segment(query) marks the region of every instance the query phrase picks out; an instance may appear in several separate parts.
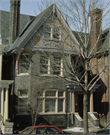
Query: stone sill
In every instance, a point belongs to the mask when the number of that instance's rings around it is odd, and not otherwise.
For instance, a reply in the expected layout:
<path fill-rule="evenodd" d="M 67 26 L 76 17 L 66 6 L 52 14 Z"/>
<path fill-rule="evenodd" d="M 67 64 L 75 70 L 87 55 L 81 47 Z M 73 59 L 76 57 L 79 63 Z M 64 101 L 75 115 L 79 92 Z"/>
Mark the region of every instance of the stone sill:
<path fill-rule="evenodd" d="M 17 74 L 17 76 L 29 76 L 29 73 L 19 73 L 21 74 Z"/>
<path fill-rule="evenodd" d="M 61 75 L 55 75 L 47 74 L 43 74 L 38 76 L 45 76 L 56 77 L 60 77 L 58 76 L 63 77 L 65 76 Z"/>

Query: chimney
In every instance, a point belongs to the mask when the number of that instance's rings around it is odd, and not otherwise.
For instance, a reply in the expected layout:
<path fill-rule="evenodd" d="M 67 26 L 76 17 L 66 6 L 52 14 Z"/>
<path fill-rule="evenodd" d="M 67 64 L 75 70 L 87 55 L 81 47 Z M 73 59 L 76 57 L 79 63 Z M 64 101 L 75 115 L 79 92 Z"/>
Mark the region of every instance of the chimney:
<path fill-rule="evenodd" d="M 9 36 L 10 44 L 13 44 L 14 40 L 15 41 L 19 34 L 19 25 L 20 11 L 20 0 L 10 0 L 10 13 L 9 28 Z"/>
<path fill-rule="evenodd" d="M 92 50 L 94 46 L 95 45 L 98 38 L 100 32 L 102 31 L 102 9 L 95 8 L 97 9 L 93 9 L 93 11 L 91 13 L 91 33 L 90 34 L 91 38 L 90 36 L 91 50 Z M 100 35 L 98 42 L 96 46 L 98 46 L 94 49 L 93 53 L 95 53 L 99 48 L 102 44 L 102 35 Z M 100 30 L 101 28 L 101 31 Z"/>

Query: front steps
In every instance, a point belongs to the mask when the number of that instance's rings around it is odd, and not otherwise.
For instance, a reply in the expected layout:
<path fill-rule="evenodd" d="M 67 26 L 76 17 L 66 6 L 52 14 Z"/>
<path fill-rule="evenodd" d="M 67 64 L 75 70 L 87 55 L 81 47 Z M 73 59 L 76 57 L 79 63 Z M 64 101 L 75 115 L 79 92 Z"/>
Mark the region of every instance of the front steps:
<path fill-rule="evenodd" d="M 99 124 L 99 119 L 97 119 L 96 114 L 97 113 L 88 113 L 88 128 L 91 129 L 100 129 Z M 74 116 L 74 120 L 75 126 L 79 127 L 83 127 L 83 120 L 80 116 L 79 113 L 75 113 Z"/>

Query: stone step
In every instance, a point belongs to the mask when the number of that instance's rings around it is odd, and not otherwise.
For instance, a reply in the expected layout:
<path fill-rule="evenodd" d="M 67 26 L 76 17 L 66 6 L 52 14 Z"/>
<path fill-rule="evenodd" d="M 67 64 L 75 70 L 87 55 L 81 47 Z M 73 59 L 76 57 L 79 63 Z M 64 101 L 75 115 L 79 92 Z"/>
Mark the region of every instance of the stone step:
<path fill-rule="evenodd" d="M 92 124 L 90 120 L 88 120 L 88 127 L 91 128 L 95 128 L 95 126 L 93 124 L 93 122 Z"/>

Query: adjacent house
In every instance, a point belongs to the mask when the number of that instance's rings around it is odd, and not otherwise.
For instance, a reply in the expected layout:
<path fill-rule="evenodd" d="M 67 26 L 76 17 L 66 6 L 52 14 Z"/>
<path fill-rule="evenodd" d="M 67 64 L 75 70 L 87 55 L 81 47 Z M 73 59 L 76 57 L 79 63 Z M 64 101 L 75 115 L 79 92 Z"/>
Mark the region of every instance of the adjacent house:
<path fill-rule="evenodd" d="M 4 85 L 1 85 L 1 114 L 4 119 L 4 121 L 9 118 L 14 122 L 15 126 L 19 123 L 25 122 L 29 124 L 31 122 L 31 118 L 28 111 L 26 111 L 26 102 L 28 105 L 29 94 L 31 91 L 36 92 L 33 88 L 39 87 L 44 90 L 39 98 L 42 98 L 41 110 L 40 110 L 38 119 L 36 124 L 43 124 L 62 125 L 71 126 L 69 125 L 83 126 L 83 92 L 78 85 L 68 84 L 68 82 L 61 77 L 66 75 L 66 73 L 63 69 L 64 65 L 64 56 L 69 59 L 68 55 L 72 49 L 67 44 L 75 44 L 75 42 L 80 42 L 78 36 L 76 32 L 71 30 L 69 26 L 63 17 L 60 11 L 55 4 L 52 5 L 45 10 L 37 16 L 20 15 L 20 3 L 17 1 L 11 1 L 10 13 L 5 11 L 1 11 L 1 47 L 4 47 L 3 53 L 1 53 L 2 68 L 1 83 Z M 99 125 L 99 119 L 102 126 L 106 125 L 109 119 L 109 81 L 108 74 L 105 73 L 98 83 L 93 88 L 90 92 L 90 97 L 88 113 L 90 122 L 94 125 Z M 100 52 L 92 62 L 96 60 L 100 60 L 101 53 L 105 52 L 104 58 L 101 58 L 104 62 L 108 61 L 108 38 L 109 30 L 103 31 L 102 39 L 103 39 L 99 46 L 104 49 Z M 101 67 L 97 65 L 97 69 L 94 69 L 93 74 L 97 74 Z M 18 103 L 21 99 L 25 99 L 24 105 Z M 90 46 L 95 42 L 95 39 L 91 39 Z M 65 52 L 61 53 L 61 45 L 64 51 Z M 93 31 L 97 29 L 97 24 L 95 28 Z M 73 53 L 75 56 L 75 51 Z M 33 99 L 37 97 L 34 96 Z"/>

